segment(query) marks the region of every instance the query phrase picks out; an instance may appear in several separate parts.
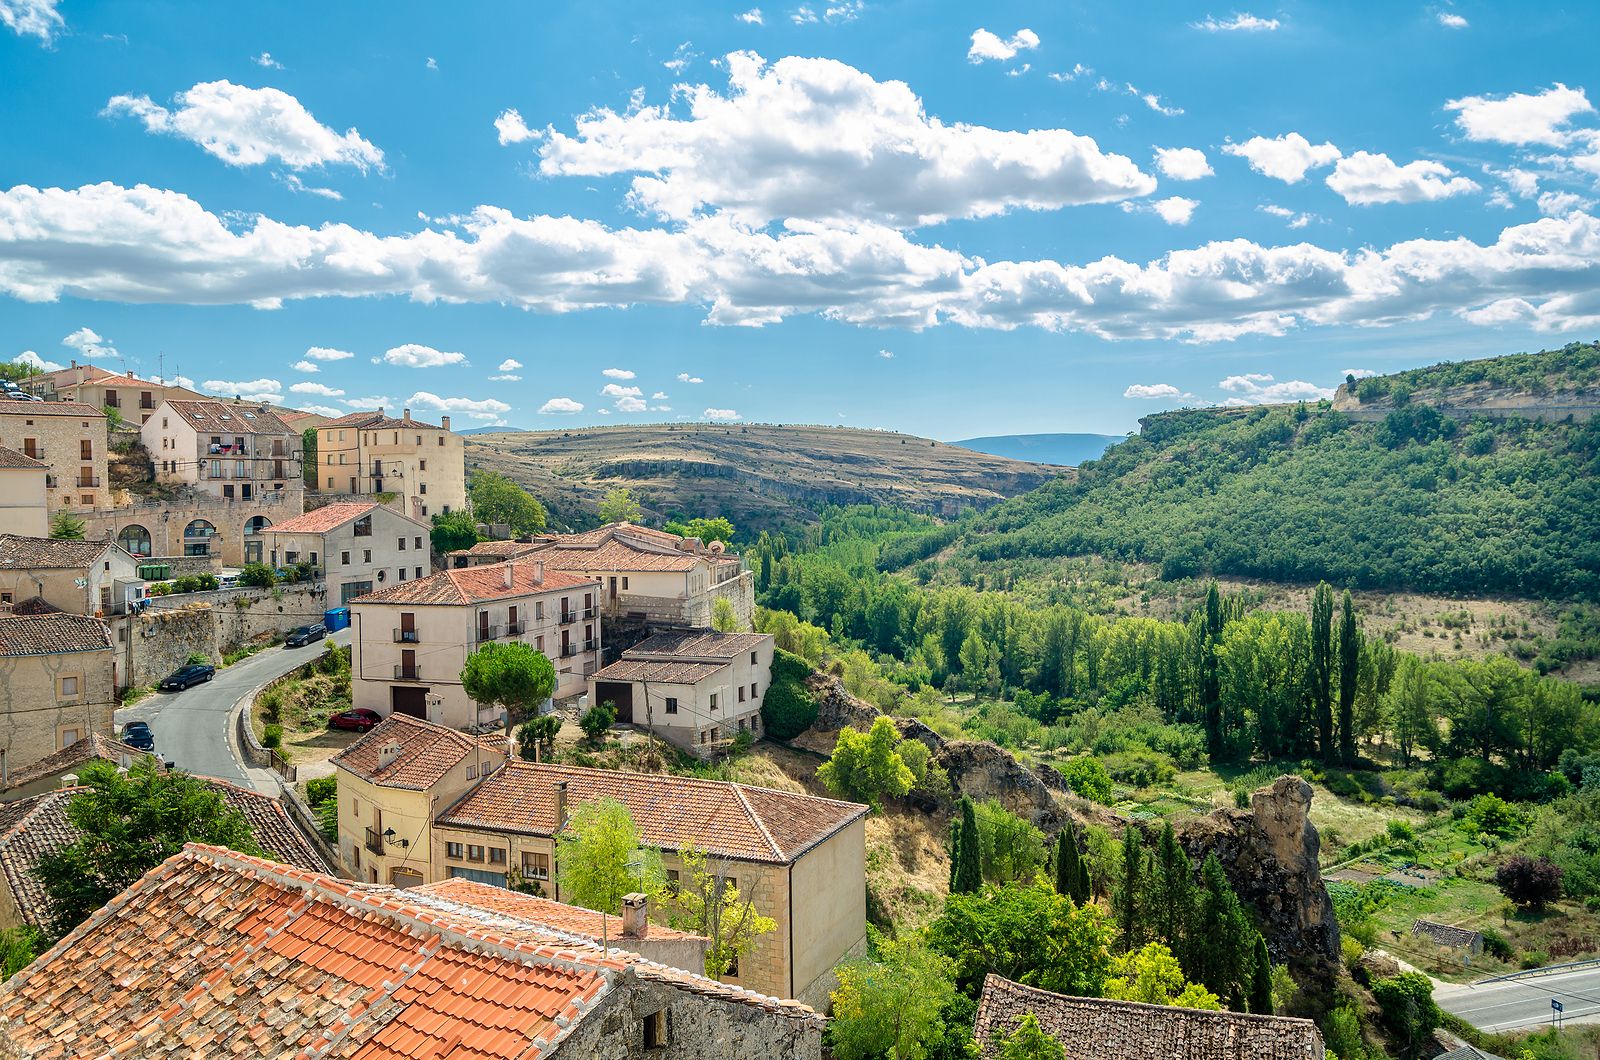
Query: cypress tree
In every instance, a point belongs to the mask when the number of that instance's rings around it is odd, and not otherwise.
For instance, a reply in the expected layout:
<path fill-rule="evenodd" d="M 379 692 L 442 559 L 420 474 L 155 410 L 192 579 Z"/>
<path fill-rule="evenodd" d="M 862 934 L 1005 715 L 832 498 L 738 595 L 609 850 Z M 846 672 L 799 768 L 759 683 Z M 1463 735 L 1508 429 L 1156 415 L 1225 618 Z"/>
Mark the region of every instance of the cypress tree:
<path fill-rule="evenodd" d="M 1221 721 L 1219 663 L 1217 651 L 1220 644 L 1223 626 L 1222 607 L 1217 583 L 1213 579 L 1208 586 L 1205 603 L 1205 616 L 1200 639 L 1200 655 L 1202 719 L 1207 738 L 1209 754 L 1220 759 L 1223 750 Z"/>
<path fill-rule="evenodd" d="M 1207 856 L 1201 870 L 1201 891 L 1188 954 L 1190 964 L 1185 969 L 1187 978 L 1201 983 L 1224 1000 L 1234 1011 L 1243 1011 L 1253 968 L 1253 941 L 1258 935 L 1228 881 L 1214 853 Z"/>
<path fill-rule="evenodd" d="M 1074 889 L 1070 896 L 1077 905 L 1082 906 L 1090 900 L 1092 891 L 1087 859 L 1080 853 L 1076 853 L 1077 861 L 1077 874 Z"/>
<path fill-rule="evenodd" d="M 981 889 L 982 879 L 980 854 L 981 850 L 974 805 L 970 797 L 963 796 L 960 802 L 961 815 L 952 855 L 951 893 L 975 893 Z"/>
<path fill-rule="evenodd" d="M 1075 905 L 1081 906 L 1089 900 L 1089 883 L 1087 870 L 1079 851 L 1076 829 L 1070 822 L 1059 832 L 1054 861 L 1054 884 L 1057 892 L 1070 898 Z"/>
<path fill-rule="evenodd" d="M 1332 626 L 1333 596 L 1331 587 L 1325 582 L 1318 582 L 1311 604 L 1310 688 L 1321 757 L 1324 762 L 1333 762 L 1335 755 L 1332 703 L 1333 661 L 1333 633 Z"/>
<path fill-rule="evenodd" d="M 1353 705 L 1358 685 L 1361 651 L 1361 636 L 1357 627 L 1350 591 L 1346 590 L 1343 595 L 1338 642 L 1338 663 L 1339 743 L 1341 759 L 1349 765 L 1356 761 L 1356 745 L 1353 720 Z"/>
<path fill-rule="evenodd" d="M 1258 933 L 1255 940 L 1248 1004 L 1250 1014 L 1274 1015 L 1271 976 L 1271 961 L 1264 938 Z"/>
<path fill-rule="evenodd" d="M 1142 927 L 1139 917 L 1144 855 L 1141 835 L 1134 826 L 1130 825 L 1125 828 L 1123 843 L 1123 868 L 1122 877 L 1114 904 L 1121 933 L 1122 945 L 1125 951 L 1131 951 L 1138 948 Z"/>
<path fill-rule="evenodd" d="M 1157 844 L 1154 887 L 1154 898 L 1157 905 L 1154 918 L 1161 936 L 1173 953 L 1182 961 L 1188 942 L 1189 924 L 1193 914 L 1194 883 L 1192 863 L 1176 839 L 1172 824 L 1167 822 Z"/>

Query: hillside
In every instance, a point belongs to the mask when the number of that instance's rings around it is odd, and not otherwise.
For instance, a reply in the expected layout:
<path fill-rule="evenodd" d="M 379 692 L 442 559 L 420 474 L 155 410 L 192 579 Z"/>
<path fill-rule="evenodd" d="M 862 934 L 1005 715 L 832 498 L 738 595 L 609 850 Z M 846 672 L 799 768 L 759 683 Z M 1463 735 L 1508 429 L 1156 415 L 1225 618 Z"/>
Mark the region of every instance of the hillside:
<path fill-rule="evenodd" d="M 1210 572 L 1301 583 L 1321 579 L 1352 586 L 1451 593 L 1497 593 L 1558 599 L 1594 599 L 1600 592 L 1600 419 L 1576 422 L 1536 419 L 1539 396 L 1584 394 L 1593 385 L 1600 359 L 1595 346 L 1572 346 L 1552 352 L 1427 369 L 1360 383 L 1356 390 L 1383 395 L 1390 405 L 1380 415 L 1362 417 L 1324 405 L 1186 410 L 1143 419 L 1141 433 L 1081 469 L 1077 478 L 1060 480 L 997 507 L 962 529 L 945 555 L 999 571 L 1007 562 L 1090 554 L 1157 564 L 1168 579 Z M 1427 395 L 1491 389 L 1528 393 L 1521 414 L 1504 408 L 1490 415 L 1457 406 L 1441 410 L 1426 402 Z"/>
<path fill-rule="evenodd" d="M 1332 405 L 1337 410 L 1373 418 L 1413 402 L 1435 406 L 1448 415 L 1525 415 L 1557 421 L 1570 414 L 1583 419 L 1600 410 L 1600 345 L 1573 343 L 1560 350 L 1447 363 L 1341 384 Z"/>
<path fill-rule="evenodd" d="M 1084 462 L 1099 458 L 1109 446 L 1123 440 L 1123 436 L 1094 434 L 1051 433 L 977 437 L 955 441 L 951 443 L 981 453 L 1046 464 L 1075 467 Z"/>
<path fill-rule="evenodd" d="M 505 473 L 541 498 L 558 524 L 582 525 L 593 521 L 598 501 L 609 488 L 631 486 L 653 515 L 719 514 L 748 529 L 808 521 L 821 506 L 859 503 L 891 505 L 946 516 L 988 507 L 1054 479 L 1062 469 L 988 455 L 910 435 L 839 427 L 756 425 L 659 424 L 475 436 L 467 440 L 466 458 L 469 469 L 481 467 Z"/>

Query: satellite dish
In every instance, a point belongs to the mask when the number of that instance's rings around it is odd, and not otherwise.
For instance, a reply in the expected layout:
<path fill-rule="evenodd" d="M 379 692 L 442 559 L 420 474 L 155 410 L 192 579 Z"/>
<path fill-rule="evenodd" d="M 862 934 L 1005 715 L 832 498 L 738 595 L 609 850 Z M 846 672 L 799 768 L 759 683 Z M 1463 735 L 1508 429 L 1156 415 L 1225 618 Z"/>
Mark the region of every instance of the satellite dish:
<path fill-rule="evenodd" d="M 88 579 L 81 577 L 74 579 L 74 585 L 78 588 L 86 588 L 88 585 Z"/>

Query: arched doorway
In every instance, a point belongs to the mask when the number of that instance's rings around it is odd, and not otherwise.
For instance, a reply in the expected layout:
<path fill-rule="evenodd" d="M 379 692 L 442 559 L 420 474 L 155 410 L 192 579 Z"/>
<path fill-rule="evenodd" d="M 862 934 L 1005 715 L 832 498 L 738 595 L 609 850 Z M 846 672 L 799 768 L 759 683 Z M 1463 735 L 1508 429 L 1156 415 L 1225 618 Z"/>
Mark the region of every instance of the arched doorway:
<path fill-rule="evenodd" d="M 184 529 L 184 556 L 206 556 L 210 554 L 210 542 L 216 531 L 215 525 L 204 519 L 196 519 L 189 523 Z"/>
<path fill-rule="evenodd" d="M 258 515 L 250 518 L 244 525 L 243 531 L 244 551 L 244 560 L 246 564 L 263 562 L 263 543 L 259 536 L 264 529 L 270 527 L 271 523 L 265 516 Z"/>
<path fill-rule="evenodd" d="M 140 557 L 148 557 L 152 555 L 152 546 L 150 532 L 140 524 L 130 524 L 122 529 L 118 535 L 117 542 L 120 547 L 132 555 Z"/>

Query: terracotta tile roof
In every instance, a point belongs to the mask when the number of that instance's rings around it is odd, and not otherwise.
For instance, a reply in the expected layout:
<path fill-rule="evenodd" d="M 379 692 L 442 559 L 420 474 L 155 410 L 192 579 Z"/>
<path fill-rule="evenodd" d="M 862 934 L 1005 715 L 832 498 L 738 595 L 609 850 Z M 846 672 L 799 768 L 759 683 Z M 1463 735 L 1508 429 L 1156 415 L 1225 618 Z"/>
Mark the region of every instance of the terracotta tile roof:
<path fill-rule="evenodd" d="M 39 596 L 34 596 L 15 603 L 11 613 L 16 616 L 35 616 L 66 613 L 64 609 L 54 606 Z"/>
<path fill-rule="evenodd" d="M 1433 1060 L 1504 1060 L 1497 1055 L 1485 1052 L 1465 1043 L 1437 1056 Z"/>
<path fill-rule="evenodd" d="M 352 604 L 458 605 L 596 587 L 595 579 L 576 574 L 546 571 L 541 582 L 536 582 L 537 568 L 534 562 L 512 562 L 513 586 L 505 586 L 505 565 L 497 564 L 446 570 L 424 578 L 403 582 L 353 600 Z"/>
<path fill-rule="evenodd" d="M 1093 1057 L 1097 1060 L 1321 1060 L 1325 1049 L 1314 1024 L 1307 1019 L 1239 1014 L 1066 996 L 1019 984 L 990 973 L 985 980 L 976 1018 L 975 1036 L 986 1059 L 1000 1056 L 1000 1038 L 1011 1033 L 1024 1013 L 1033 1012 L 1044 1031 L 1063 1045 L 1069 1057 Z"/>
<path fill-rule="evenodd" d="M 161 769 L 159 759 L 148 753 L 99 733 L 93 733 L 29 766 L 10 772 L 1 791 L 10 791 L 48 777 L 62 775 L 76 770 L 91 760 L 104 760 L 120 766 L 126 766 L 142 758 L 152 758 Z"/>
<path fill-rule="evenodd" d="M 682 552 L 647 549 L 625 540 L 618 538 L 591 545 L 575 543 L 568 538 L 560 538 L 533 555 L 545 560 L 548 569 L 577 571 L 664 572 L 687 571 L 706 561 L 706 557 Z"/>
<path fill-rule="evenodd" d="M 376 502 L 342 502 L 327 505 L 268 527 L 265 532 L 288 533 L 325 533 L 383 506 Z"/>
<path fill-rule="evenodd" d="M 591 950 L 531 945 L 468 922 L 453 922 L 403 902 L 403 892 L 365 887 L 215 848 L 192 845 L 155 869 L 0 988 L 2 1031 L 21 1055 L 317 1056 L 363 1058 L 445 1057 L 486 1060 L 548 1054 L 628 973 L 627 964 Z"/>
<path fill-rule="evenodd" d="M 169 400 L 164 403 L 197 431 L 233 434 L 257 434 L 276 435 L 297 433 L 278 420 L 275 414 L 264 404 L 215 400 Z"/>
<path fill-rule="evenodd" d="M 628 940 L 622 934 L 623 918 L 463 878 L 453 878 L 406 890 L 406 896 L 413 899 L 438 898 L 451 905 L 502 915 L 598 943 L 604 937 L 612 946 L 626 948 Z M 648 938 L 660 940 L 703 939 L 699 935 L 652 923 L 648 928 Z"/>
<path fill-rule="evenodd" d="M 49 466 L 43 462 L 30 457 L 23 453 L 7 447 L 0 446 L 0 469 L 32 469 L 47 470 Z"/>
<path fill-rule="evenodd" d="M 425 430 L 444 430 L 441 425 L 433 424 L 414 419 L 408 421 L 402 418 L 396 418 L 383 415 L 382 410 L 354 412 L 320 425 L 319 429 L 329 428 L 352 427 L 360 429 L 379 429 L 383 430 L 415 428 Z"/>
<path fill-rule="evenodd" d="M 26 805 L 26 810 L 13 817 L 0 839 L 0 876 L 4 877 L 22 921 L 44 928 L 50 919 L 48 899 L 44 888 L 32 871 L 43 856 L 57 851 L 76 841 L 82 835 L 68 817 L 67 808 L 72 796 L 87 789 L 80 786 L 53 790 L 9 805 Z M 282 862 L 311 872 L 329 872 L 333 870 L 295 825 L 277 799 L 220 780 L 197 777 L 221 796 L 227 805 L 243 814 L 263 851 Z"/>
<path fill-rule="evenodd" d="M 104 411 L 88 405 L 75 402 L 57 401 L 46 401 L 40 402 L 9 400 L 0 400 L 0 415 L 15 414 L 26 414 L 32 416 L 60 416 L 83 417 L 105 419 Z"/>
<path fill-rule="evenodd" d="M 331 420 L 319 426 L 319 429 L 346 427 L 359 427 L 382 418 L 381 413 L 376 411 L 356 411 Z"/>
<path fill-rule="evenodd" d="M 78 652 L 109 650 L 111 646 L 108 628 L 101 620 L 91 617 L 62 613 L 58 614 L 0 617 L 0 656 L 13 657 L 17 656 L 50 655 Z"/>
<path fill-rule="evenodd" d="M 150 379 L 145 379 L 119 374 L 109 374 L 104 376 L 93 378 L 86 377 L 82 384 L 72 383 L 57 386 L 59 390 L 75 389 L 80 386 L 141 387 L 153 390 L 164 389 L 187 389 L 178 384 Z"/>
<path fill-rule="evenodd" d="M 693 846 L 710 854 L 748 861 L 785 864 L 793 862 L 812 847 L 867 813 L 866 806 L 732 783 L 669 775 L 637 773 L 512 761 L 440 814 L 435 823 L 447 827 L 478 828 L 551 837 L 557 831 L 555 783 L 566 780 L 568 813 L 583 803 L 611 797 L 628 807 L 644 843 L 674 851 Z"/>
<path fill-rule="evenodd" d="M 510 540 L 481 541 L 467 549 L 455 551 L 452 556 L 468 556 L 476 558 L 486 557 L 500 559 L 515 559 L 543 549 L 549 542 L 544 539 L 529 542 Z"/>
<path fill-rule="evenodd" d="M 396 712 L 331 759 L 334 764 L 369 782 L 391 787 L 425 791 L 471 754 L 483 753 L 488 761 L 503 762 L 507 751 L 486 740 L 479 740 L 462 732 Z M 398 752 L 387 765 L 380 765 L 382 748 L 392 744 L 398 745 Z"/>
<path fill-rule="evenodd" d="M 729 667 L 727 663 L 680 662 L 631 659 L 625 651 L 623 658 L 604 667 L 591 676 L 597 681 L 648 681 L 678 684 L 694 684 L 723 672 Z"/>
<path fill-rule="evenodd" d="M 100 560 L 111 545 L 106 541 L 64 540 L 0 533 L 0 569 L 32 569 L 85 568 Z"/>
<path fill-rule="evenodd" d="M 774 641 L 772 634 L 752 633 L 731 633 L 698 630 L 686 632 L 665 632 L 655 634 L 627 649 L 623 658 L 658 658 L 662 659 L 730 661 Z"/>

